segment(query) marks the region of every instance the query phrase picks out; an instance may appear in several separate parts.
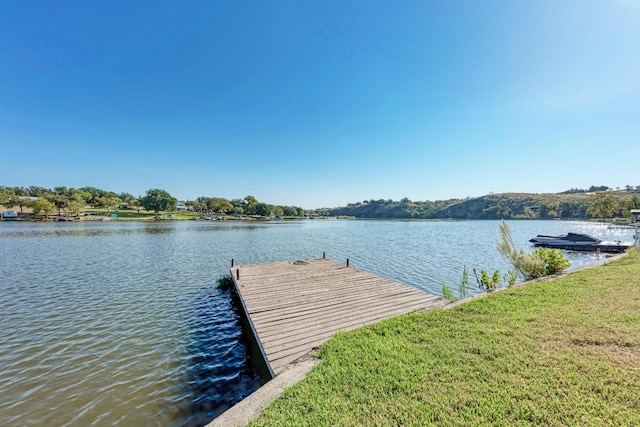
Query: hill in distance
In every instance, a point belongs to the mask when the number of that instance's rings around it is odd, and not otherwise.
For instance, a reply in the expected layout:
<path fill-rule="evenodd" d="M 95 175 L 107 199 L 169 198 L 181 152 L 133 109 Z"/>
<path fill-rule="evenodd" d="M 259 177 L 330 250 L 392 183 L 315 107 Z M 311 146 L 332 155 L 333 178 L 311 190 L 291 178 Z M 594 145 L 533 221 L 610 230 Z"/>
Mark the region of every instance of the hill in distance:
<path fill-rule="evenodd" d="M 561 193 L 538 194 L 534 193 L 510 193 L 490 194 L 479 197 L 462 199 L 452 199 L 440 201 L 412 201 L 406 198 L 399 201 L 387 199 L 372 200 L 350 204 L 345 207 L 315 210 L 315 214 L 334 216 L 350 216 L 358 218 L 432 219 L 581 219 L 589 218 L 587 211 L 593 191 L 574 189 Z M 629 208 L 640 208 L 640 191 L 629 186 L 624 190 L 608 190 L 618 205 L 614 217 L 623 217 Z M 607 190 L 607 187 L 593 187 L 598 191 Z"/>

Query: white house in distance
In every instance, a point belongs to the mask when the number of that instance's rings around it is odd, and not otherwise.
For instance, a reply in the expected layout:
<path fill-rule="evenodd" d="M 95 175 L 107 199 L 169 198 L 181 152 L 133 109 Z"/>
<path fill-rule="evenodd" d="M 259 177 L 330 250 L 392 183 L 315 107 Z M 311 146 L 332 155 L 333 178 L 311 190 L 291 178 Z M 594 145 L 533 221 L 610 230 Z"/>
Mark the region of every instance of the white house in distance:
<path fill-rule="evenodd" d="M 186 203 L 183 201 L 177 201 L 176 206 L 176 210 L 182 212 L 186 211 L 187 209 Z"/>

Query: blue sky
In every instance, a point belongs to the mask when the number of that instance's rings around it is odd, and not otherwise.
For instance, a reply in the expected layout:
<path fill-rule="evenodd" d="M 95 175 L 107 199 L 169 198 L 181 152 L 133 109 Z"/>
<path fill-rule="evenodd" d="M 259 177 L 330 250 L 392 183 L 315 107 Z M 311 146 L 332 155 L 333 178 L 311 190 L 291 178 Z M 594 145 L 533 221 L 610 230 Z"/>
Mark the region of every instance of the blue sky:
<path fill-rule="evenodd" d="M 640 0 L 387 2 L 297 1 L 24 1 L 0 0 L 0 186 L 91 187 L 142 195 L 150 188 L 161 188 L 184 200 L 205 196 L 240 198 L 250 194 L 261 201 L 313 208 L 338 206 L 369 199 L 433 200 L 479 196 L 492 192 L 559 192 L 574 187 L 640 185 Z"/>

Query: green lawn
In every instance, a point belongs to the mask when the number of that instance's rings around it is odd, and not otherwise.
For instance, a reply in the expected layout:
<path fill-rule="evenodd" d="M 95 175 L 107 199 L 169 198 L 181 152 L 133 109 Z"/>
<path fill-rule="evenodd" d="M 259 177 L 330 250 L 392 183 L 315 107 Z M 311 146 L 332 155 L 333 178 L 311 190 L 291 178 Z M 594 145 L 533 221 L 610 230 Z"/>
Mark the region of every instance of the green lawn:
<path fill-rule="evenodd" d="M 626 257 L 607 265 L 574 273 L 564 278 L 525 285 L 477 299 L 450 309 L 406 315 L 352 332 L 339 334 L 319 349 L 320 362 L 304 380 L 285 391 L 282 396 L 267 407 L 252 426 L 348 426 L 371 425 L 388 426 L 429 425 L 543 425 L 547 426 L 640 425 L 640 250 L 633 250 Z"/>

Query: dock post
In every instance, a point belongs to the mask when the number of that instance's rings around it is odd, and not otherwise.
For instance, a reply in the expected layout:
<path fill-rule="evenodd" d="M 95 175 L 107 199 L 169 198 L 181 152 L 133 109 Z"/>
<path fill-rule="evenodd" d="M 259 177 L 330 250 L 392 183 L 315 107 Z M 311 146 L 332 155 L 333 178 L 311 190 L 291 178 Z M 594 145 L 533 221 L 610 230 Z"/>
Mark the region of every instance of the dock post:
<path fill-rule="evenodd" d="M 323 252 L 323 257 L 321 258 L 326 259 L 326 254 L 327 253 Z"/>
<path fill-rule="evenodd" d="M 239 271 L 239 269 L 236 269 L 236 278 L 238 281 L 240 277 L 238 276 L 240 276 Z"/>
<path fill-rule="evenodd" d="M 234 260 L 232 257 L 231 262 L 231 267 L 234 267 Z"/>
<path fill-rule="evenodd" d="M 347 258 L 346 262 L 346 266 L 349 267 L 350 262 L 348 258 Z"/>

